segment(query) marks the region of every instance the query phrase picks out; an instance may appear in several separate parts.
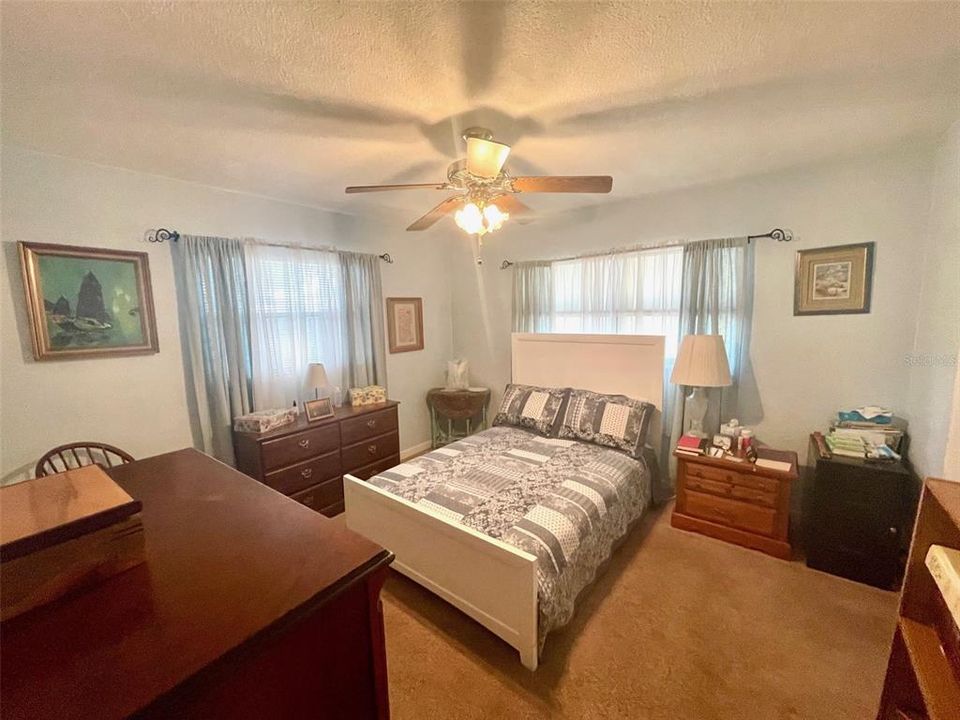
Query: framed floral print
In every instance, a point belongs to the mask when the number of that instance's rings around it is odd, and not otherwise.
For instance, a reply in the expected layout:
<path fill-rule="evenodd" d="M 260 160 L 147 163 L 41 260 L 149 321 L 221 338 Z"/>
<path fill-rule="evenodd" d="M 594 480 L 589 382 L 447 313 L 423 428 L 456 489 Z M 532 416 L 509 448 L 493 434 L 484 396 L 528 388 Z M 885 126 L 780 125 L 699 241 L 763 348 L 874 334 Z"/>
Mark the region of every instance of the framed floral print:
<path fill-rule="evenodd" d="M 386 298 L 387 309 L 389 352 L 396 353 L 420 350 L 424 349 L 422 303 L 422 298 Z"/>
<path fill-rule="evenodd" d="M 34 357 L 40 360 L 158 353 L 158 343 L 147 253 L 61 245 L 18 242 Z"/>
<path fill-rule="evenodd" d="M 870 312 L 874 255 L 874 242 L 797 251 L 795 275 L 794 315 L 854 314 Z"/>

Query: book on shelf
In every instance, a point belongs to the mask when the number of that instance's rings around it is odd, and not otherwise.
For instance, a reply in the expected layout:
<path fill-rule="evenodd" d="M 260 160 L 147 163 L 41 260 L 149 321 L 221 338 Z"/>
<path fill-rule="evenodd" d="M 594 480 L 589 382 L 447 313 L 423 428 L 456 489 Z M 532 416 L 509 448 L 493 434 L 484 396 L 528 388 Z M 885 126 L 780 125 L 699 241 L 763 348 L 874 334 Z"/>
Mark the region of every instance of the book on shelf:
<path fill-rule="evenodd" d="M 925 560 L 925 563 L 938 588 L 946 606 L 953 618 L 955 624 L 960 625 L 960 550 L 934 544 L 929 547 Z"/>

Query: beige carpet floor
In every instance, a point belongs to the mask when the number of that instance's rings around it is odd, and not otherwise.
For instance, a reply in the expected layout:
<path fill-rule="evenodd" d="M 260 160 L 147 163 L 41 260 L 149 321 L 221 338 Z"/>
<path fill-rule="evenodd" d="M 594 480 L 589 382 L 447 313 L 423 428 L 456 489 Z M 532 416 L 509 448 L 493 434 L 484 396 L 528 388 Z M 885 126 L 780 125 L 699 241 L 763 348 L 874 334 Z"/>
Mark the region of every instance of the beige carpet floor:
<path fill-rule="evenodd" d="M 572 623 L 548 637 L 539 669 L 534 674 L 524 669 L 511 648 L 460 612 L 395 572 L 383 591 L 392 715 L 398 719 L 548 718 L 737 719 L 862 719 L 875 717 L 896 611 L 897 595 L 810 570 L 799 562 L 789 562 L 669 527 L 669 508 L 649 515 L 618 550 L 603 575 L 582 600 Z"/>

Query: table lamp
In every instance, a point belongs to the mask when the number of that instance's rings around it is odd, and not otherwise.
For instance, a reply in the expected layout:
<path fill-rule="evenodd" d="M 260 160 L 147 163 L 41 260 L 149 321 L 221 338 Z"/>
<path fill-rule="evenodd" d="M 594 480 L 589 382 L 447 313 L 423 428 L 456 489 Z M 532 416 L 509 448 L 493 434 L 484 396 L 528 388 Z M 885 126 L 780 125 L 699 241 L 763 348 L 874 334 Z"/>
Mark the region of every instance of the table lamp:
<path fill-rule="evenodd" d="M 306 386 L 315 390 L 315 399 L 319 399 L 320 395 L 320 390 L 323 389 L 324 393 L 324 397 L 328 397 L 328 390 L 329 384 L 326 372 L 322 363 L 310 363 L 308 366 Z"/>
<path fill-rule="evenodd" d="M 707 436 L 702 427 L 708 404 L 707 388 L 728 386 L 732 384 L 727 358 L 722 335 L 686 335 L 682 341 L 670 379 L 672 384 L 690 387 L 692 392 L 685 399 L 684 418 L 690 418 L 690 426 L 686 434 L 702 438 Z"/>

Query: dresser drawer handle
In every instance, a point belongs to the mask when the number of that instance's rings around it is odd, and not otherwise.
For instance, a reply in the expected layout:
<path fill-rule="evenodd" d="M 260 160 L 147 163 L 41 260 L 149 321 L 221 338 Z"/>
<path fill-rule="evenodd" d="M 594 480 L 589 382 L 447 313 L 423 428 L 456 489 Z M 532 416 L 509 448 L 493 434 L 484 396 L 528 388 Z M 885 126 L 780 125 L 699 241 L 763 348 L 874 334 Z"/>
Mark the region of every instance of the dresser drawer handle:
<path fill-rule="evenodd" d="M 307 479 L 311 477 L 313 473 L 313 469 L 311 468 L 306 468 L 302 470 L 300 474 L 303 478 Z"/>
<path fill-rule="evenodd" d="M 376 426 L 376 421 L 375 419 L 371 419 L 366 422 L 366 426 L 371 429 L 375 428 Z"/>
<path fill-rule="evenodd" d="M 369 445 L 367 449 L 369 454 L 374 455 L 372 454 L 376 454 L 377 450 L 377 445 L 373 444 Z"/>
<path fill-rule="evenodd" d="M 310 444 L 310 442 L 309 438 L 303 438 L 298 441 L 298 445 L 302 448 L 308 448 Z"/>

